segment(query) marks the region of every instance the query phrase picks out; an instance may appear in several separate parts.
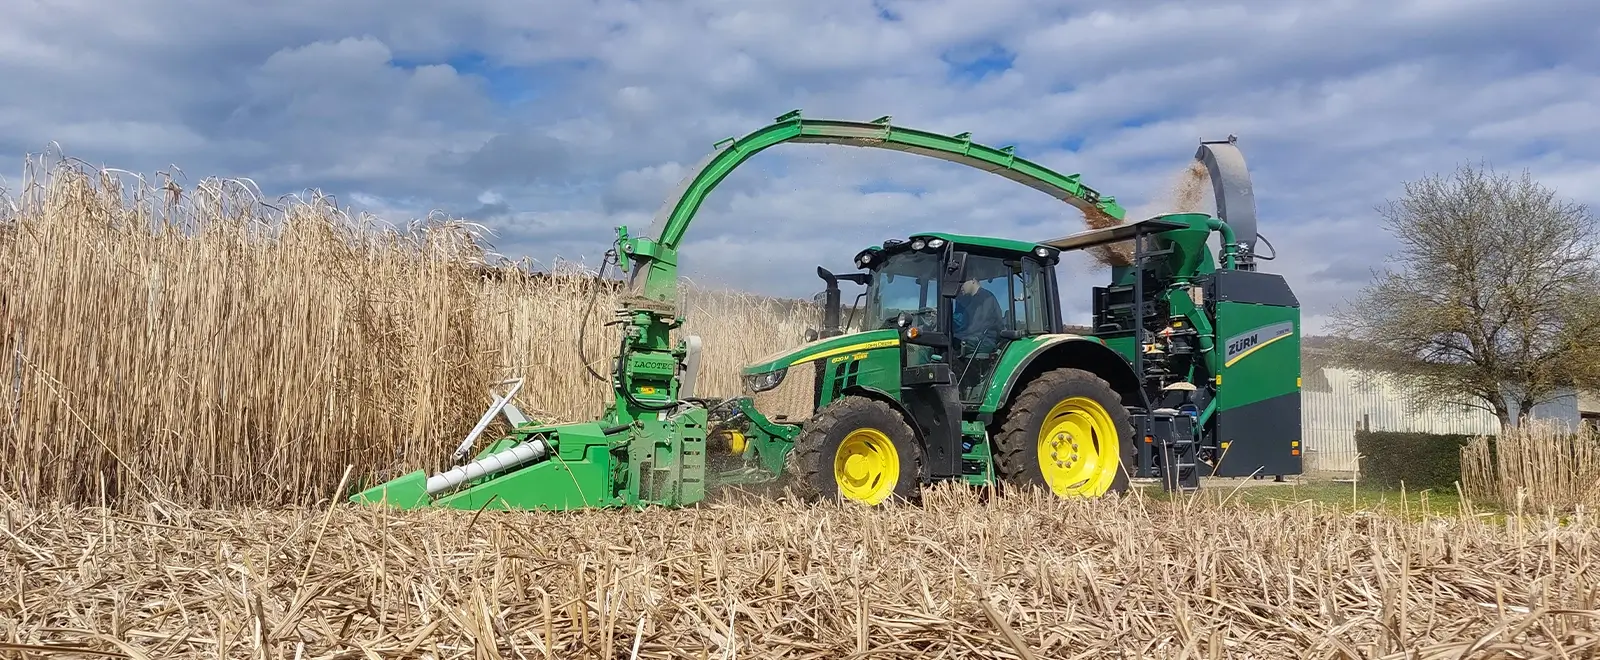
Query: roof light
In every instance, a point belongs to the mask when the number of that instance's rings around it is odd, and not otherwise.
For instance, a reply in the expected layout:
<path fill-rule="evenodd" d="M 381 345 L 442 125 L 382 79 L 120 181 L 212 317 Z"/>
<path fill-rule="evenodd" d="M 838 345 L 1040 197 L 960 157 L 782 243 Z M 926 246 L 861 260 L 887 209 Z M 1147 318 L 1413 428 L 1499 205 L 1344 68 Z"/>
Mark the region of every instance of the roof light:
<path fill-rule="evenodd" d="M 919 238 L 912 241 L 911 248 L 918 251 L 922 250 L 926 246 L 926 242 L 922 239 Z"/>
<path fill-rule="evenodd" d="M 938 238 L 934 238 L 928 241 L 928 247 L 936 249 L 942 247 L 946 242 L 942 239 Z"/>
<path fill-rule="evenodd" d="M 1039 247 L 1035 249 L 1035 254 L 1041 258 L 1045 258 L 1049 256 L 1049 250 L 1043 247 Z"/>

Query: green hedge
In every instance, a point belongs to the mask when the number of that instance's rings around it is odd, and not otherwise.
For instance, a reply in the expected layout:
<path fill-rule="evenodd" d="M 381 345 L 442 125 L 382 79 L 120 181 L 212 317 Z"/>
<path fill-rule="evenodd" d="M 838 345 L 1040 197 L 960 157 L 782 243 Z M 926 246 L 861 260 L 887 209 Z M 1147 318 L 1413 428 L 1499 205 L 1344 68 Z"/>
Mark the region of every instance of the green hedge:
<path fill-rule="evenodd" d="M 1477 436 L 1454 434 L 1436 434 L 1412 432 L 1376 432 L 1357 429 L 1356 434 L 1357 449 L 1360 455 L 1360 480 L 1380 487 L 1398 488 L 1403 481 L 1407 490 L 1433 489 L 1439 491 L 1455 492 L 1455 484 L 1461 477 L 1461 447 Z"/>

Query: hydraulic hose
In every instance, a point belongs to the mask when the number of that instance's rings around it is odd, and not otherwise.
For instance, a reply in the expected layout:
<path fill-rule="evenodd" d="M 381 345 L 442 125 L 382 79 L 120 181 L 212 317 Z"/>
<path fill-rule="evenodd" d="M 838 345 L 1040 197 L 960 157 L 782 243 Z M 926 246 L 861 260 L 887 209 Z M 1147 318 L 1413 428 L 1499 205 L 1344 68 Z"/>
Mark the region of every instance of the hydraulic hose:
<path fill-rule="evenodd" d="M 1267 257 L 1256 254 L 1255 258 L 1265 261 L 1269 261 L 1275 259 L 1277 255 L 1275 248 L 1266 237 L 1258 232 L 1257 239 L 1271 249 L 1273 256 Z"/>
<path fill-rule="evenodd" d="M 590 317 L 600 289 L 604 281 L 604 276 L 608 265 L 614 262 L 617 256 L 617 251 L 614 246 L 606 252 L 596 276 L 589 300 L 587 304 L 583 315 L 580 319 L 580 325 L 577 349 L 580 358 L 589 374 L 598 381 L 605 382 L 606 378 L 594 370 L 587 359 L 584 344 L 588 322 Z"/>

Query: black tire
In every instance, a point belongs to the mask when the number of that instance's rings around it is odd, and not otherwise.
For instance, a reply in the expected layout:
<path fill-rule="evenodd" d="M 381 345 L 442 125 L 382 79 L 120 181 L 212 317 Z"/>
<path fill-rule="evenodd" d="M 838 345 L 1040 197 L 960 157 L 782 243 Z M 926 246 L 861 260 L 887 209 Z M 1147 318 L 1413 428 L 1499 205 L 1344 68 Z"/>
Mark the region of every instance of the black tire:
<path fill-rule="evenodd" d="M 789 480 L 796 494 L 808 501 L 839 499 L 873 505 L 891 500 L 917 501 L 926 466 L 923 449 L 910 426 L 900 413 L 888 404 L 865 397 L 847 396 L 826 406 L 810 419 L 788 455 L 785 470 L 793 477 Z M 834 469 L 838 453 L 848 438 L 852 447 L 862 447 L 861 440 L 893 457 L 898 466 L 892 486 L 875 493 L 876 500 L 850 496 L 855 489 L 842 487 Z M 877 475 L 877 484 L 884 484 L 883 475 Z"/>
<path fill-rule="evenodd" d="M 1089 496 L 1125 493 L 1129 486 L 1130 463 L 1135 451 L 1133 425 L 1120 395 L 1104 380 L 1090 372 L 1071 368 L 1059 368 L 1038 376 L 1013 400 L 1006 413 L 1001 431 L 994 437 L 996 469 L 1001 482 L 1012 486 L 1037 487 L 1053 492 L 1041 466 L 1040 450 L 1042 429 L 1053 408 L 1071 399 L 1094 404 L 1076 415 L 1098 417 L 1101 423 L 1115 428 L 1116 447 L 1114 473 L 1102 494 L 1096 488 L 1090 489 Z M 1102 447 L 1104 438 L 1090 437 L 1091 447 Z M 1096 469 L 1091 480 L 1100 482 L 1104 473 Z M 1061 451 L 1085 450 L 1081 445 L 1075 450 L 1069 445 L 1060 447 Z M 1085 438 L 1070 437 L 1062 442 L 1081 442 Z M 1062 496 L 1078 496 L 1083 493 L 1070 493 Z"/>

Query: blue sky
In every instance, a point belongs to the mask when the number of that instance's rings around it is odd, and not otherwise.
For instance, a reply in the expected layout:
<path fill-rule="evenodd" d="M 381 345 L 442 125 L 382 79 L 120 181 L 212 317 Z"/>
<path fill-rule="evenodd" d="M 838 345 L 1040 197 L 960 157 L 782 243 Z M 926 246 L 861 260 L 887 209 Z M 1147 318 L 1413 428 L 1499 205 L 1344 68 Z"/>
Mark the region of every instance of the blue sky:
<path fill-rule="evenodd" d="M 745 133 L 796 107 L 809 116 L 868 120 L 888 113 L 902 126 L 962 133 L 1065 172 L 1075 172 L 1137 213 L 1159 212 L 1199 140 L 1237 134 L 1252 168 L 1264 233 L 1281 254 L 1265 267 L 1289 276 L 1315 332 L 1332 306 L 1364 284 L 1393 248 L 1373 210 L 1410 180 L 1472 161 L 1531 174 L 1569 198 L 1600 204 L 1600 2 L 1588 0 L 1400 0 L 1054 3 L 1033 0 L 738 2 L 423 2 L 412 0 L 237 2 L 144 0 L 114 3 L 19 3 L 0 26 L 0 155 L 15 163 L 54 144 L 85 161 L 147 173 L 177 165 L 190 177 L 250 177 L 271 195 L 317 188 L 398 223 L 439 209 L 489 226 L 496 251 L 516 259 L 597 261 L 619 223 L 641 230 L 675 183 L 721 138 Z M 755 157 L 718 188 L 691 232 L 683 257 L 687 275 L 706 283 L 802 297 L 818 289 L 814 266 L 844 269 L 860 246 L 925 228 L 1047 239 L 1081 229 L 1081 215 L 1046 196 L 985 173 L 903 154 L 814 145 L 785 145 Z M 1082 321 L 1104 271 L 1084 257 L 1062 268 L 1072 320 Z"/>

